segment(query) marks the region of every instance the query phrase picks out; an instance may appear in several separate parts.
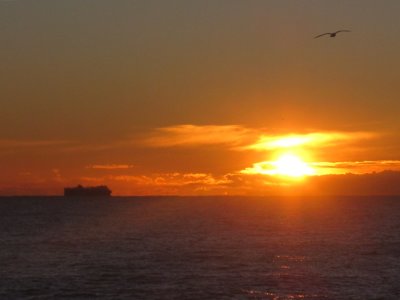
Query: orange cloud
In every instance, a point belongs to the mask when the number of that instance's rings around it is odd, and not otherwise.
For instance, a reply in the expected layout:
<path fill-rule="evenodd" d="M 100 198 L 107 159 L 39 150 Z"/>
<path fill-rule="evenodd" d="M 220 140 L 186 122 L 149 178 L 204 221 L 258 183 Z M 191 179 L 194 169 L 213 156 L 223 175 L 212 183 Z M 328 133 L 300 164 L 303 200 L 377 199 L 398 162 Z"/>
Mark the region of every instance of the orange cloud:
<path fill-rule="evenodd" d="M 369 160 L 367 161 L 358 161 L 336 162 L 319 162 L 311 163 L 312 166 L 318 170 L 318 175 L 337 174 L 349 174 L 347 173 L 356 174 L 363 174 L 377 172 L 381 172 L 389 170 L 394 171 L 400 171 L 400 160 Z"/>
<path fill-rule="evenodd" d="M 187 124 L 167 127 L 157 129 L 147 138 L 143 141 L 146 146 L 157 147 L 199 146 L 204 145 L 227 145 L 236 150 L 242 150 L 273 151 L 278 149 L 306 147 L 313 148 L 322 148 L 335 146 L 345 144 L 349 144 L 363 140 L 374 138 L 377 134 L 369 132 L 314 132 L 302 134 L 297 133 L 280 135 L 266 133 L 267 129 L 257 128 L 249 128 L 239 125 L 193 125 Z"/>
<path fill-rule="evenodd" d="M 278 149 L 282 148 L 309 147 L 329 147 L 344 143 L 354 142 L 355 140 L 368 139 L 376 135 L 372 133 L 362 132 L 314 132 L 316 133 L 300 134 L 294 134 L 271 136 L 263 135 L 253 144 L 244 147 L 244 149 L 256 150 L 261 151 Z"/>
<path fill-rule="evenodd" d="M 199 173 L 171 173 L 129 176 L 125 175 L 109 176 L 98 178 L 81 178 L 83 182 L 91 184 L 106 183 L 115 190 L 114 195 L 121 194 L 148 195 L 160 194 L 167 195 L 269 195 L 362 195 L 366 194 L 373 195 L 381 195 L 400 194 L 400 187 L 397 183 L 400 179 L 400 172 L 389 171 L 361 174 L 347 174 L 327 175 L 306 177 L 302 180 L 294 180 L 284 179 L 269 175 L 232 173 L 219 176 Z"/>
<path fill-rule="evenodd" d="M 197 184 L 208 185 L 216 185 L 225 184 L 227 181 L 221 178 L 219 180 L 210 174 L 196 173 L 180 173 L 176 172 L 174 173 L 154 174 L 150 176 L 135 176 L 125 175 L 109 176 L 108 178 L 112 180 L 119 181 L 131 182 L 142 185 L 168 186 L 181 186 Z"/>
<path fill-rule="evenodd" d="M 184 179 L 185 175 L 192 176 L 188 174 L 158 174 L 147 176 L 81 177 L 80 184 L 107 184 L 113 191 L 113 195 L 245 195 L 254 196 L 277 195 L 309 195 L 313 196 L 330 195 L 400 195 L 400 172 L 388 171 L 375 173 L 361 174 L 345 174 L 316 176 L 308 177 L 302 181 L 283 181 L 274 176 L 255 174 L 228 174 L 218 177 L 208 174 L 193 177 L 202 177 L 197 179 L 190 178 Z M 76 184 L 75 182 L 60 183 L 54 180 L 42 179 L 42 180 L 28 181 L 21 185 L 13 183 L 0 183 L 0 194 L 5 195 L 61 195 L 64 186 Z"/>
<path fill-rule="evenodd" d="M 108 163 L 87 165 L 88 156 L 72 166 L 54 164 L 47 169 L 52 172 L 42 172 L 38 169 L 31 169 L 26 173 L 24 169 L 16 170 L 22 173 L 13 179 L 6 173 L 0 178 L 4 190 L 11 191 L 11 185 L 20 182 L 20 191 L 24 190 L 22 185 L 28 185 L 37 189 L 46 189 L 46 185 L 50 185 L 61 193 L 63 185 L 88 184 L 107 184 L 114 190 L 114 194 L 226 194 L 274 194 L 277 188 L 298 188 L 307 182 L 325 182 L 325 177 L 339 182 L 341 177 L 330 176 L 365 175 L 382 172 L 387 170 L 400 171 L 400 160 L 368 160 L 350 161 L 349 158 L 359 157 L 359 145 L 364 145 L 362 154 L 372 149 L 375 157 L 381 157 L 381 149 L 385 144 L 374 140 L 373 144 L 368 142 L 371 138 L 380 137 L 376 134 L 365 132 L 315 132 L 280 135 L 268 133 L 266 129 L 249 128 L 238 125 L 177 125 L 154 130 L 146 139 L 127 138 L 103 144 L 75 143 L 64 141 L 34 141 L 22 140 L 18 141 L 0 140 L 0 149 L 6 149 L 1 153 L 26 148 L 32 151 L 31 147 L 49 147 L 58 151 L 76 147 L 77 151 L 107 150 L 101 161 L 113 161 L 111 157 L 123 159 L 120 153 L 126 156 L 128 162 L 137 147 L 144 146 L 155 147 L 186 147 L 185 161 L 163 165 L 163 160 L 158 158 L 153 161 L 142 148 L 138 153 L 145 156 L 136 158 L 142 164 L 137 168 L 129 164 Z M 192 168 L 187 164 L 193 158 L 194 163 L 203 151 L 193 151 L 188 146 L 213 146 L 212 152 L 206 152 L 210 157 L 201 157 L 201 164 L 195 162 Z M 216 162 L 224 155 L 224 151 L 231 151 L 226 160 L 221 159 L 221 165 L 225 163 L 224 168 L 216 169 Z M 286 174 L 299 174 L 298 179 L 282 178 Z M 114 148 L 129 150 L 115 152 L 107 151 Z M 157 156 L 158 152 L 152 149 L 151 154 Z M 210 165 L 203 165 L 206 161 L 210 158 Z M 340 152 L 336 149 L 347 149 Z M 93 176 L 98 173 L 103 176 Z"/>
<path fill-rule="evenodd" d="M 218 194 L 232 182 L 227 176 L 215 176 L 211 174 L 201 173 L 183 173 L 175 172 L 173 173 L 164 173 L 144 175 L 113 175 L 98 177 L 81 177 L 79 181 L 83 184 L 106 184 L 116 191 L 112 193 L 115 195 L 122 194 L 152 195 L 156 194 L 171 195 L 171 194 L 178 195 Z"/>
<path fill-rule="evenodd" d="M 400 160 L 377 160 L 373 161 L 358 161 L 336 162 L 308 162 L 307 165 L 315 171 L 307 175 L 320 175 L 355 174 L 364 174 L 376 172 L 381 172 L 389 170 L 394 171 L 400 171 Z M 239 172 L 245 174 L 250 174 L 273 175 L 277 174 L 275 166 L 276 162 L 274 161 L 266 161 L 254 163 L 252 167 L 245 168 Z"/>
<path fill-rule="evenodd" d="M 242 144 L 247 141 L 255 135 L 256 131 L 237 125 L 206 125 L 202 126 L 192 125 L 178 125 L 158 129 L 148 138 L 144 141 L 145 145 L 156 147 L 190 146 L 221 144 L 229 145 L 233 146 Z"/>
<path fill-rule="evenodd" d="M 64 186 L 77 184 L 90 185 L 107 184 L 113 191 L 113 195 L 238 195 L 349 195 L 377 194 L 381 195 L 400 194 L 400 187 L 398 183 L 400 179 L 400 171 L 387 171 L 363 174 L 345 174 L 314 176 L 307 177 L 302 180 L 295 180 L 283 179 L 276 176 L 256 174 L 230 173 L 218 176 L 206 173 L 165 173 L 145 175 L 111 175 L 96 177 L 82 177 L 71 180 L 62 179 L 58 169 L 54 169 L 46 174 L 36 176 L 26 172 L 22 174 L 25 184 L 17 185 L 11 182 L 0 183 L 0 192 L 4 195 L 61 194 Z M 381 161 L 385 165 L 394 163 Z M 368 165 L 369 162 L 362 162 Z"/>

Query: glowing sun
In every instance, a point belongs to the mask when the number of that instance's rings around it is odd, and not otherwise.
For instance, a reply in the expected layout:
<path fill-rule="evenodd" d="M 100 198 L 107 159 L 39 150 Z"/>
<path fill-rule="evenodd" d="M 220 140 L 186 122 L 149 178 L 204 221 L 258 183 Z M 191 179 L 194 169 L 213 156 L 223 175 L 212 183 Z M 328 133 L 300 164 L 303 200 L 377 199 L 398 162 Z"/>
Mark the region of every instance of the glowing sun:
<path fill-rule="evenodd" d="M 270 162 L 274 169 L 272 173 L 275 175 L 279 175 L 293 177 L 300 177 L 308 175 L 313 175 L 316 171 L 311 167 L 299 157 L 293 154 L 282 154 L 276 161 Z"/>

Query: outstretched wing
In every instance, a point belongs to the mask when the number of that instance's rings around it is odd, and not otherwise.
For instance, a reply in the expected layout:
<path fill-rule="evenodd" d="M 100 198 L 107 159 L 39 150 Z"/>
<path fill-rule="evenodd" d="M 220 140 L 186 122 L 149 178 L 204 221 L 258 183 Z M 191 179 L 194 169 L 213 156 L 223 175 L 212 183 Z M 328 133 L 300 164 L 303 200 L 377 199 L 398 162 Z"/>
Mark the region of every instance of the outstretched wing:
<path fill-rule="evenodd" d="M 335 34 L 339 33 L 340 32 L 352 32 L 349 30 L 338 30 L 340 31 L 336 31 Z"/>
<path fill-rule="evenodd" d="M 325 34 L 321 34 L 314 37 L 314 38 L 318 38 L 325 35 L 329 35 L 332 33 L 323 33 Z"/>

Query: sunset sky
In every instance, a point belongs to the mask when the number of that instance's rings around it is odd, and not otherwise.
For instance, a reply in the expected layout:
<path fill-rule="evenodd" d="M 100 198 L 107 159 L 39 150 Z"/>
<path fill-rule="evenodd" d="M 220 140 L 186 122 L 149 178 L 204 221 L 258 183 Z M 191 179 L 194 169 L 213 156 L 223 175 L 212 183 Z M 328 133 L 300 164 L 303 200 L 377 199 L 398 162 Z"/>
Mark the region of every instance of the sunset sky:
<path fill-rule="evenodd" d="M 176 194 L 181 195 L 256 195 L 305 193 L 318 194 L 400 194 L 400 0 L 340 0 L 332 1 L 310 0 L 201 0 L 142 0 L 0 0 L 0 195 L 62 195 L 64 186 L 108 184 L 114 195 Z M 332 38 L 325 36 L 314 40 L 317 34 L 341 29 L 351 30 Z"/>

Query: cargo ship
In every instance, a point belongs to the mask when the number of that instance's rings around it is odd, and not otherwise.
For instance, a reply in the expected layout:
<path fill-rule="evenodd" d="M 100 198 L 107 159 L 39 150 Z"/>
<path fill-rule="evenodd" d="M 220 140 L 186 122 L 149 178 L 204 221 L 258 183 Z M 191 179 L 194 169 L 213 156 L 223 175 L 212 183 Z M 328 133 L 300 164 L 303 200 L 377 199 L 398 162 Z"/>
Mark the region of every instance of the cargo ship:
<path fill-rule="evenodd" d="M 75 187 L 68 187 L 64 188 L 64 196 L 69 196 L 67 197 L 74 196 L 111 196 L 112 191 L 106 186 L 105 185 L 97 186 L 91 186 L 85 187 L 81 185 L 79 185 Z"/>

